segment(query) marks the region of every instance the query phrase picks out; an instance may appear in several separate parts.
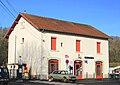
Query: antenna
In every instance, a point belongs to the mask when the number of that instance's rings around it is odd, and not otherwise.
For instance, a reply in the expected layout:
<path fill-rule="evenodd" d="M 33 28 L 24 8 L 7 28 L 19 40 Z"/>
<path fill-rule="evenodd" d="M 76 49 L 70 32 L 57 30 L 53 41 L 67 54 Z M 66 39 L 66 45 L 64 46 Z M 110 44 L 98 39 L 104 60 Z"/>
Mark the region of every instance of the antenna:
<path fill-rule="evenodd" d="M 27 13 L 26 9 L 25 11 L 24 9 L 24 13 Z"/>

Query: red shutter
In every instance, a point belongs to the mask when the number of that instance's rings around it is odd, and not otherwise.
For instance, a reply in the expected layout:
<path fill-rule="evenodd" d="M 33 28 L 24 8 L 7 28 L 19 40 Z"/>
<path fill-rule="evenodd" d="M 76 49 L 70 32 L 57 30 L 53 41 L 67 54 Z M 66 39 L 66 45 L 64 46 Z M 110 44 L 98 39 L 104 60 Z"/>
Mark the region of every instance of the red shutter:
<path fill-rule="evenodd" d="M 76 52 L 80 52 L 80 40 L 76 40 Z"/>
<path fill-rule="evenodd" d="M 100 53 L 100 42 L 97 42 L 97 53 Z"/>
<path fill-rule="evenodd" d="M 52 37 L 51 40 L 51 50 L 56 50 L 56 37 Z"/>

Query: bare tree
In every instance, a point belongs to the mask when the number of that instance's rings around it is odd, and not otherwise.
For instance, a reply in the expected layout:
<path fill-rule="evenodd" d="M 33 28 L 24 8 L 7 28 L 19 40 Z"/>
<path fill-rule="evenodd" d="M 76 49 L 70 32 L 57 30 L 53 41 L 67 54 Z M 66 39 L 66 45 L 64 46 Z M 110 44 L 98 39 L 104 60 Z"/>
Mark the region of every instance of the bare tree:
<path fill-rule="evenodd" d="M 120 37 L 115 36 L 117 37 L 113 36 L 115 37 L 112 36 L 113 39 L 110 40 L 110 63 L 120 63 Z"/>
<path fill-rule="evenodd" d="M 8 46 L 7 39 L 3 39 L 6 32 L 7 32 L 7 28 L 0 28 L 0 65 L 4 64 L 2 63 L 6 64 L 7 62 L 8 56 L 7 58 L 8 50 Z"/>

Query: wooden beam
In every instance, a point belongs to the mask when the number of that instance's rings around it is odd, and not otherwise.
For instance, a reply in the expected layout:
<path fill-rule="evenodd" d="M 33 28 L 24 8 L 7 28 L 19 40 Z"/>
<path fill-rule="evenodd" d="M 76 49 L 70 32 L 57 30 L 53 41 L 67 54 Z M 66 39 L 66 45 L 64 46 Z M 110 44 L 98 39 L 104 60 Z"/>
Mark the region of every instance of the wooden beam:
<path fill-rule="evenodd" d="M 18 21 L 15 21 L 16 24 L 18 24 Z"/>
<path fill-rule="evenodd" d="M 15 28 L 11 28 L 11 31 L 15 30 L 13 29 Z"/>

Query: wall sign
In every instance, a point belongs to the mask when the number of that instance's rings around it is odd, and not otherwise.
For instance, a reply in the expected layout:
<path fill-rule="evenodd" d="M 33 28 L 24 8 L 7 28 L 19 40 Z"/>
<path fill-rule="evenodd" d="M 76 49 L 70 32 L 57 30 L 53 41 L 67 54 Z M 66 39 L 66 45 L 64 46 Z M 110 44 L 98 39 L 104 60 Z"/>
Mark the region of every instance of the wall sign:
<path fill-rule="evenodd" d="M 87 64 L 88 64 L 88 60 L 83 61 Z"/>
<path fill-rule="evenodd" d="M 69 62 L 69 60 L 67 58 L 65 62 L 66 62 L 67 65 Z"/>
<path fill-rule="evenodd" d="M 83 58 L 88 59 L 94 59 L 94 57 L 88 57 L 86 56 Z"/>
<path fill-rule="evenodd" d="M 65 58 L 69 58 L 69 56 L 67 55 L 65 55 Z"/>

